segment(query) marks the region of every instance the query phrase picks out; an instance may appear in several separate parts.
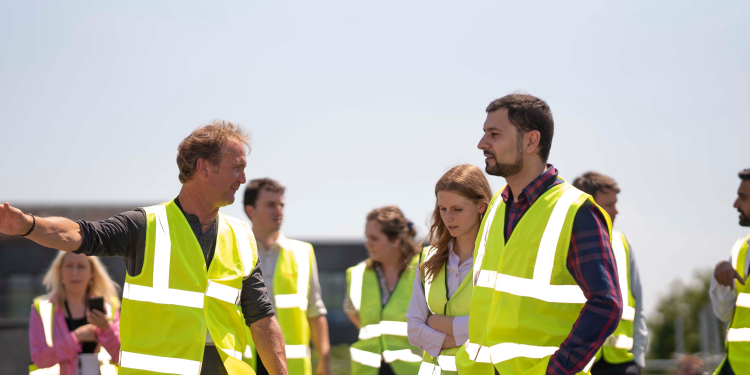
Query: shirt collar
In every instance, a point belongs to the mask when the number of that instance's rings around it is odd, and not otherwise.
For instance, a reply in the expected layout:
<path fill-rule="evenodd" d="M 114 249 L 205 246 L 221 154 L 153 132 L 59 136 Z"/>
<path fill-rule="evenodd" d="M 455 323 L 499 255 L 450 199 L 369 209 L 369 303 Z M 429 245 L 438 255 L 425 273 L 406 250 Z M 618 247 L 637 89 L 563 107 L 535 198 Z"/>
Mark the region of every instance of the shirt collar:
<path fill-rule="evenodd" d="M 287 238 L 284 236 L 283 232 L 279 232 L 279 235 L 276 241 L 272 244 L 270 248 L 266 249 L 264 247 L 259 241 L 257 244 L 257 246 L 260 251 L 270 251 L 277 247 L 280 248 L 288 248 L 287 244 L 288 242 Z"/>
<path fill-rule="evenodd" d="M 551 185 L 557 180 L 559 172 L 552 164 L 547 164 L 547 168 L 544 172 L 525 187 L 518 197 L 519 202 L 524 197 L 527 201 L 530 207 L 547 189 Z M 508 184 L 501 194 L 503 200 L 507 205 L 512 199 L 512 193 Z"/>

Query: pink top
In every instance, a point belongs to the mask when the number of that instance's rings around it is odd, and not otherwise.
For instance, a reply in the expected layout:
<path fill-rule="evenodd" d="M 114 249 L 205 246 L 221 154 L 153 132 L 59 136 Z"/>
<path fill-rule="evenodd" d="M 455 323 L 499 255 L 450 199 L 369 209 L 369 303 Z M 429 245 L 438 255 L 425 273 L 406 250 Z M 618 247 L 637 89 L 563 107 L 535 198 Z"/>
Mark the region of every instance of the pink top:
<path fill-rule="evenodd" d="M 32 303 L 29 327 L 29 342 L 32 362 L 39 368 L 48 368 L 60 363 L 60 375 L 75 375 L 77 371 L 77 356 L 81 351 L 81 346 L 74 333 L 69 331 L 63 312 L 59 307 L 55 307 L 53 326 L 53 347 L 47 346 L 42 320 Z M 96 327 L 95 331 L 99 345 L 96 348 L 104 347 L 112 358 L 112 363 L 118 363 L 120 348 L 120 339 L 119 326 L 120 312 L 116 311 L 113 319 L 108 330 L 103 331 Z"/>

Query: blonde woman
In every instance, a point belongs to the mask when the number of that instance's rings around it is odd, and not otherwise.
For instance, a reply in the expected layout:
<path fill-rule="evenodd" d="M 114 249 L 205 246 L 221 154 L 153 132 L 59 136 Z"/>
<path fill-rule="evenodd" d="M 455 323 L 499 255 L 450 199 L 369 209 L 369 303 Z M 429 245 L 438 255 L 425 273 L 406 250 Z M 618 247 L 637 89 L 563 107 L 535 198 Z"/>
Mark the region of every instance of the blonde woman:
<path fill-rule="evenodd" d="M 415 270 L 418 260 L 419 248 L 413 240 L 415 233 L 412 223 L 405 218 L 401 210 L 395 206 L 386 206 L 374 210 L 368 214 L 365 232 L 367 239 L 365 246 L 369 254 L 370 258 L 347 270 L 347 293 L 344 303 L 344 309 L 352 322 L 359 330 L 359 340 L 350 347 L 352 375 L 408 375 L 417 374 L 422 360 L 418 349 L 410 345 L 407 340 L 406 313 L 412 293 L 412 286 L 415 276 Z"/>
<path fill-rule="evenodd" d="M 482 219 L 492 197 L 492 192 L 483 171 L 474 165 L 464 164 L 453 167 L 440 178 L 435 187 L 436 200 L 428 239 L 432 246 L 423 249 L 413 286 L 414 290 L 406 317 L 408 324 L 408 337 L 410 344 L 424 350 L 422 366 L 419 373 L 440 374 L 456 374 L 455 354 L 468 338 L 469 309 L 472 293 L 471 273 L 475 243 Z"/>
<path fill-rule="evenodd" d="M 109 363 L 117 363 L 120 349 L 119 326 L 119 311 L 120 303 L 115 284 L 98 258 L 60 251 L 42 282 L 50 293 L 35 299 L 31 309 L 29 337 L 31 357 L 33 363 L 30 367 L 30 373 L 36 373 L 68 375 L 106 375 L 115 373 L 115 367 Z M 89 308 L 89 299 L 102 296 L 104 303 L 104 312 Z"/>

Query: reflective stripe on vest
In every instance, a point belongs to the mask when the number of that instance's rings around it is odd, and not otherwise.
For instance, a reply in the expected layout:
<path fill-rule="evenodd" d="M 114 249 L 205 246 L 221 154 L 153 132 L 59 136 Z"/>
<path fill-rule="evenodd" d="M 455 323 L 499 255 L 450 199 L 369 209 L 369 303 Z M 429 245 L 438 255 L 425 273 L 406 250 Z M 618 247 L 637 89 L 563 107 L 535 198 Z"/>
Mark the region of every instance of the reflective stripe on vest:
<path fill-rule="evenodd" d="M 144 208 L 147 218 L 147 239 L 144 269 L 138 276 L 127 276 L 123 291 L 123 312 L 121 320 L 121 335 L 120 374 L 129 374 L 141 371 L 148 371 L 175 374 L 200 374 L 206 335 L 212 337 L 223 364 L 237 373 L 252 374 L 251 368 L 241 361 L 246 341 L 243 318 L 239 303 L 243 278 L 251 273 L 255 264 L 254 238 L 248 224 L 222 214 L 218 215 L 216 249 L 210 268 L 206 269 L 201 249 L 184 215 L 173 201 L 166 204 Z M 172 316 L 171 320 L 164 322 L 163 331 L 152 333 L 153 337 L 145 338 L 140 328 L 143 323 L 142 315 L 147 313 L 156 316 Z M 180 330 L 170 337 L 168 330 L 178 328 L 169 325 L 180 325 Z M 172 268 L 185 271 L 170 274 Z M 177 340 L 182 334 L 189 335 Z M 160 329 L 152 325 L 151 329 Z"/>
<path fill-rule="evenodd" d="M 273 287 L 276 316 L 284 335 L 287 366 L 290 374 L 312 375 L 311 352 L 309 347 L 310 337 L 309 323 L 307 319 L 308 299 L 310 287 L 311 266 L 314 259 L 312 246 L 308 243 L 280 237 L 278 242 L 280 249 L 273 278 Z"/>
<path fill-rule="evenodd" d="M 373 324 L 362 327 L 359 332 L 359 339 L 364 340 L 381 336 L 382 335 L 391 335 L 408 337 L 408 331 L 407 322 L 386 321 L 382 321 L 378 324 Z"/>
<path fill-rule="evenodd" d="M 734 312 L 726 335 L 727 355 L 726 359 L 735 370 L 750 368 L 750 285 L 742 285 L 735 279 L 735 288 L 737 295 Z M 748 252 L 748 241 L 750 241 L 750 235 L 737 240 L 732 249 L 732 257 L 731 262 L 733 267 L 742 279 L 748 279 L 746 267 Z"/>
<path fill-rule="evenodd" d="M 414 269 L 418 263 L 418 256 L 414 256 L 402 273 L 394 289 L 388 302 L 385 306 L 381 305 L 380 289 L 375 270 L 367 269 L 366 260 L 347 270 L 347 294 L 360 316 L 361 326 L 358 340 L 350 348 L 353 375 L 370 374 L 376 375 L 382 361 L 389 364 L 392 370 L 398 375 L 414 374 L 418 372 L 419 364 L 422 360 L 421 356 L 414 353 L 419 350 L 409 345 L 406 318 L 406 313 L 411 296 L 414 279 Z"/>
<path fill-rule="evenodd" d="M 623 304 L 623 313 L 618 326 L 611 336 L 606 339 L 596 358 L 602 359 L 606 362 L 612 364 L 618 364 L 627 363 L 633 361 L 634 357 L 632 353 L 633 343 L 633 323 L 635 316 L 635 298 L 631 291 L 630 285 L 631 281 L 630 266 L 630 250 L 626 239 L 623 233 L 619 232 L 613 231 L 611 240 L 612 248 L 618 272 L 618 283 L 622 298 Z"/>
<path fill-rule="evenodd" d="M 550 217 L 542 238 L 537 255 L 532 279 L 522 278 L 509 275 L 499 274 L 495 271 L 481 269 L 481 261 L 484 255 L 492 221 L 496 210 L 502 201 L 499 196 L 494 203 L 483 231 L 477 257 L 474 266 L 474 274 L 475 286 L 495 289 L 496 291 L 508 293 L 519 296 L 534 298 L 553 303 L 586 303 L 586 298 L 578 285 L 550 285 L 554 259 L 560 234 L 568 211 L 573 202 L 581 196 L 581 192 L 576 189 L 568 189 L 557 202 Z"/>
<path fill-rule="evenodd" d="M 456 356 L 440 355 L 437 358 L 438 365 L 426 362 L 421 363 L 418 375 L 441 375 L 442 371 L 457 371 L 455 357 Z"/>
<path fill-rule="evenodd" d="M 350 299 L 356 311 L 359 312 L 361 304 L 362 296 L 362 288 L 363 278 L 366 266 L 366 262 L 361 262 L 353 267 L 351 272 Z"/>
<path fill-rule="evenodd" d="M 619 233 L 613 233 L 612 244 L 612 249 L 615 257 L 619 278 L 619 285 L 624 304 L 622 318 L 624 320 L 633 321 L 635 314 L 635 308 L 629 305 L 628 300 L 629 296 L 630 296 L 629 283 L 630 276 L 628 270 L 629 259 L 626 253 L 623 236 Z"/>

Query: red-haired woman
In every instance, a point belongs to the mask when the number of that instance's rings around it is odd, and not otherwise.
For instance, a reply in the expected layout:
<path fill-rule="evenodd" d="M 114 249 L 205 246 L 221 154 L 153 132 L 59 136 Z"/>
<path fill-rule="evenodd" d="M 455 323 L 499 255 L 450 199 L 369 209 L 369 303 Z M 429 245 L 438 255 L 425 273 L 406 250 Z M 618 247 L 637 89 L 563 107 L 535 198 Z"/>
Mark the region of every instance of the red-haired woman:
<path fill-rule="evenodd" d="M 468 338 L 469 309 L 472 292 L 471 274 L 475 241 L 480 228 L 483 215 L 492 197 L 490 186 L 482 170 L 473 165 L 463 164 L 452 168 L 441 177 L 435 188 L 436 202 L 432 217 L 432 222 L 428 238 L 432 246 L 423 249 L 417 273 L 422 277 L 415 278 L 413 286 L 414 290 L 407 315 L 409 343 L 424 350 L 421 373 L 456 374 L 455 353 Z"/>
<path fill-rule="evenodd" d="M 410 375 L 417 374 L 422 360 L 418 349 L 410 345 L 407 338 L 406 312 L 410 302 L 415 275 L 415 270 L 419 257 L 419 248 L 413 240 L 415 233 L 412 223 L 406 219 L 400 209 L 395 206 L 386 206 L 374 210 L 368 214 L 365 232 L 367 239 L 365 246 L 369 254 L 370 258 L 347 270 L 347 293 L 343 308 L 360 332 L 358 341 L 351 346 L 351 375 Z"/>

